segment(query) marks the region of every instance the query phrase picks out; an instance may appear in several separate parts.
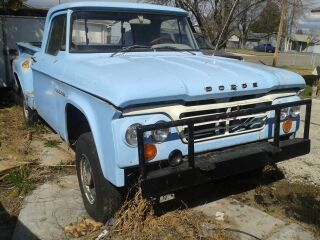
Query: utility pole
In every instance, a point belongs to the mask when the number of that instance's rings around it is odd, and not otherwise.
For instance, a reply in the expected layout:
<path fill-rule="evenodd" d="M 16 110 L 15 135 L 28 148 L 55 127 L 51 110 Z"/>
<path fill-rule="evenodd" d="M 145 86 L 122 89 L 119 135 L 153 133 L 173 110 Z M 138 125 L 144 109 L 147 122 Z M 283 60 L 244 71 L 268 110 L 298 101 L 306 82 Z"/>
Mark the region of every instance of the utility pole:
<path fill-rule="evenodd" d="M 285 21 L 287 10 L 287 0 L 282 0 L 281 7 L 281 14 L 279 26 L 277 38 L 276 44 L 275 51 L 273 59 L 273 63 L 272 65 L 274 68 L 277 64 L 277 60 L 278 60 L 280 46 L 281 40 L 281 38 L 283 34 L 284 23 Z"/>

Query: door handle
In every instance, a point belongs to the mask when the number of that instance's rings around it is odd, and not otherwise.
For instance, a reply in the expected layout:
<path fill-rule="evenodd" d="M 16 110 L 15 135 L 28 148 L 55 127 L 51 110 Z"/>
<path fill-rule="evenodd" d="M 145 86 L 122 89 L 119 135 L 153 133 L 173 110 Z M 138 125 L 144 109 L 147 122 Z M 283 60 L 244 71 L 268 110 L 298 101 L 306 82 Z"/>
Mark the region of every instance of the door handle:
<path fill-rule="evenodd" d="M 31 58 L 34 63 L 38 62 L 37 61 L 35 57 L 33 55 Z"/>

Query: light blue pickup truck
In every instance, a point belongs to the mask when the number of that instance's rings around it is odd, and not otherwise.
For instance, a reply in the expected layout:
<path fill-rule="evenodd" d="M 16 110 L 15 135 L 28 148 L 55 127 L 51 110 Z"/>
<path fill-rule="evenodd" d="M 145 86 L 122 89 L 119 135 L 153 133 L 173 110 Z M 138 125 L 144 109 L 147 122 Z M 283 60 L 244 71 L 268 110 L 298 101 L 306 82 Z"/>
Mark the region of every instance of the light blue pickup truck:
<path fill-rule="evenodd" d="M 201 53 L 188 24 L 188 13 L 181 9 L 170 7 L 142 4 L 93 2 L 63 4 L 50 9 L 47 16 L 42 44 L 18 43 L 20 52 L 14 63 L 15 84 L 23 100 L 24 117 L 27 123 L 33 123 L 39 115 L 66 142 L 75 149 L 77 173 L 85 207 L 90 215 L 97 220 L 103 220 L 112 215 L 121 205 L 123 197 L 132 185 L 139 183 L 144 197 L 158 198 L 188 187 L 236 174 L 261 168 L 266 165 L 308 153 L 310 149 L 309 131 L 311 108 L 311 100 L 301 100 L 299 94 L 306 84 L 302 77 L 292 72 L 217 56 L 206 56 Z M 303 138 L 296 138 L 296 133 L 300 125 L 300 105 L 306 106 Z"/>

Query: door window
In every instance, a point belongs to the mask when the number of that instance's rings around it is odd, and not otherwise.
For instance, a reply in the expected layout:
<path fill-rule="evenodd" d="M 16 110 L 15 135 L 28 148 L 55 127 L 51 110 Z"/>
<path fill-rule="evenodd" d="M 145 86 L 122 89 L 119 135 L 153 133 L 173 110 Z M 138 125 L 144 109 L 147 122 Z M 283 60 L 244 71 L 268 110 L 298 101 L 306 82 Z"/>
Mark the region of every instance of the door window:
<path fill-rule="evenodd" d="M 51 23 L 50 31 L 48 39 L 48 45 L 47 43 L 46 53 L 56 56 L 57 55 L 59 51 L 65 51 L 66 49 L 66 15 L 59 15 L 55 17 L 54 18 Z"/>

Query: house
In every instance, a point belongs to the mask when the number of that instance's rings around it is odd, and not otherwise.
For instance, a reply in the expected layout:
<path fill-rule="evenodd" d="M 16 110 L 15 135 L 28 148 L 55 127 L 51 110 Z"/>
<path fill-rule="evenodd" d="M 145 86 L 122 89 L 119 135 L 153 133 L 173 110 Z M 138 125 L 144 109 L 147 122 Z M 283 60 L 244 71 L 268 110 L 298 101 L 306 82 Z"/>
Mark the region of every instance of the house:
<path fill-rule="evenodd" d="M 320 36 L 319 36 L 315 39 L 314 40 L 312 45 L 311 43 L 311 45 L 307 47 L 305 51 L 307 52 L 316 53 L 320 53 Z M 312 10 L 310 11 L 314 14 L 320 14 L 320 7 Z"/>
<path fill-rule="evenodd" d="M 234 35 L 232 35 L 228 40 L 227 44 L 227 48 L 240 48 L 240 40 L 238 36 Z"/>
<path fill-rule="evenodd" d="M 256 46 L 261 44 L 270 43 L 275 46 L 276 42 L 276 35 L 278 34 L 274 33 L 269 34 L 267 33 L 259 33 L 249 32 L 245 46 L 246 49 L 252 49 Z M 240 46 L 240 38 L 236 35 L 232 35 L 229 39 L 227 45 L 228 48 L 239 48 Z"/>
<path fill-rule="evenodd" d="M 246 48 L 248 49 L 252 49 L 256 46 L 262 44 L 270 43 L 271 44 L 274 46 L 276 45 L 276 39 L 277 33 L 259 33 L 249 32 L 248 37 L 247 43 L 246 44 Z"/>
<path fill-rule="evenodd" d="M 304 34 L 293 34 L 289 37 L 288 41 L 289 41 L 288 49 L 289 51 L 302 52 L 314 52 L 310 50 L 315 48 L 312 48 L 318 43 L 320 39 L 317 37 L 311 36 Z"/>

